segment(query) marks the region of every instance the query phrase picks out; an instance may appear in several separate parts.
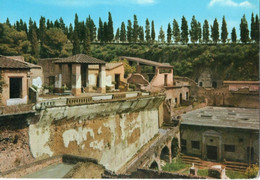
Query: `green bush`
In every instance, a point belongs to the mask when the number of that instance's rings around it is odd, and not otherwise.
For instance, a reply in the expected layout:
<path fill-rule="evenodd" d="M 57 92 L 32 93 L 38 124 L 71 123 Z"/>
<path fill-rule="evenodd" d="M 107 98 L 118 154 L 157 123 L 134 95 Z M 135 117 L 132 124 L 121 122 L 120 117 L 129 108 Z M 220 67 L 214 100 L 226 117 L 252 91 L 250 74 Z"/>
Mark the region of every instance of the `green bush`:
<path fill-rule="evenodd" d="M 259 168 L 257 164 L 255 164 L 247 168 L 246 173 L 245 171 L 245 175 L 249 178 L 253 178 L 257 177 L 258 171 L 259 173 Z"/>
<path fill-rule="evenodd" d="M 165 171 L 171 171 L 173 172 L 178 171 L 185 168 L 189 167 L 189 165 L 188 165 L 183 162 L 182 161 L 182 160 L 178 158 L 176 159 L 171 163 L 167 163 L 164 167 L 161 168 Z"/>

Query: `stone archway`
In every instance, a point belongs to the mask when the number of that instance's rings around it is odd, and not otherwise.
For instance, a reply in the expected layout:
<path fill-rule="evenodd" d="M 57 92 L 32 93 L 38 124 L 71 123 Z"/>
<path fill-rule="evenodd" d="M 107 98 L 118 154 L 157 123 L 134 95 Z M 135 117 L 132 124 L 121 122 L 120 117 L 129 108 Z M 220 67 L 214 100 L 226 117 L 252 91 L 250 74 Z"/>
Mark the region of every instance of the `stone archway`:
<path fill-rule="evenodd" d="M 159 167 L 157 162 L 155 161 L 153 161 L 149 167 L 149 169 L 152 169 L 159 170 Z"/>
<path fill-rule="evenodd" d="M 171 142 L 171 148 L 172 158 L 176 157 L 178 153 L 179 149 L 179 146 L 178 139 L 174 137 Z"/>
<path fill-rule="evenodd" d="M 166 146 L 165 145 L 160 154 L 160 159 L 166 162 L 170 162 L 170 152 L 168 147 Z"/>

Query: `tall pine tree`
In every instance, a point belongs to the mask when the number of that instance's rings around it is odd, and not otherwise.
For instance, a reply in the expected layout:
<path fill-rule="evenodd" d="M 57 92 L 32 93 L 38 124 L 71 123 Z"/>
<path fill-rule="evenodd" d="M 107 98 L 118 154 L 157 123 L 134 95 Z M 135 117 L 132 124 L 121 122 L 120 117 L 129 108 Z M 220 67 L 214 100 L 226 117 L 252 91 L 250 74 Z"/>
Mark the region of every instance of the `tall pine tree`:
<path fill-rule="evenodd" d="M 225 18 L 225 17 L 224 15 L 222 20 L 221 35 L 221 40 L 223 44 L 225 44 L 227 40 L 228 35 L 227 24 Z"/>
<path fill-rule="evenodd" d="M 91 42 L 90 35 L 90 31 L 88 27 L 85 27 L 84 35 L 83 44 L 83 53 L 89 55 L 91 54 L 90 44 Z"/>
<path fill-rule="evenodd" d="M 216 17 L 213 23 L 213 26 L 211 28 L 211 37 L 214 43 L 215 43 L 216 45 L 219 40 L 219 25 L 217 20 Z"/>
<path fill-rule="evenodd" d="M 197 26 L 198 40 L 200 44 L 201 42 L 202 32 L 201 27 L 201 23 L 199 22 L 198 21 Z"/>
<path fill-rule="evenodd" d="M 35 57 L 36 58 L 38 58 L 39 54 L 38 40 L 37 37 L 36 28 L 32 28 L 31 32 L 32 30 L 31 45 L 31 55 Z"/>
<path fill-rule="evenodd" d="M 121 24 L 120 36 L 120 40 L 121 42 L 125 42 L 126 40 L 126 33 L 125 24 L 123 21 Z"/>
<path fill-rule="evenodd" d="M 173 21 L 173 35 L 174 41 L 176 44 L 180 42 L 180 31 L 178 23 L 175 18 Z"/>
<path fill-rule="evenodd" d="M 104 28 L 103 23 L 101 19 L 102 18 L 99 18 L 99 22 L 98 35 L 98 41 L 103 42 L 104 42 Z"/>
<path fill-rule="evenodd" d="M 133 32 L 132 34 L 133 29 L 132 28 L 132 24 L 131 20 L 128 20 L 127 31 L 127 39 L 130 44 L 132 41 L 132 36 Z"/>
<path fill-rule="evenodd" d="M 148 43 L 151 39 L 150 32 L 150 23 L 147 17 L 146 21 L 145 30 L 145 38 Z"/>
<path fill-rule="evenodd" d="M 80 52 L 80 42 L 78 37 L 78 33 L 75 31 L 74 30 L 73 37 L 73 50 L 72 51 L 73 55 L 79 54 Z"/>
<path fill-rule="evenodd" d="M 209 25 L 207 20 L 205 20 L 203 26 L 203 42 L 207 44 L 208 44 L 209 40 Z"/>
<path fill-rule="evenodd" d="M 172 34 L 171 25 L 169 22 L 167 30 L 167 43 L 170 44 L 171 42 Z"/>
<path fill-rule="evenodd" d="M 140 42 L 144 42 L 144 30 L 142 26 L 139 26 L 139 38 Z"/>
<path fill-rule="evenodd" d="M 153 43 L 155 40 L 155 36 L 156 36 L 155 32 L 155 28 L 154 25 L 155 27 L 154 22 L 153 20 L 151 24 L 152 25 L 151 34 L 151 39 Z"/>
<path fill-rule="evenodd" d="M 116 40 L 118 42 L 120 39 L 120 32 L 119 27 L 116 32 L 115 38 L 115 42 Z"/>
<path fill-rule="evenodd" d="M 163 28 L 161 25 L 158 37 L 158 40 L 163 43 L 165 42 L 165 34 L 163 30 Z"/>
<path fill-rule="evenodd" d="M 255 26 L 255 22 L 256 24 L 254 15 L 252 12 L 251 19 L 251 30 L 250 34 L 252 42 L 253 41 L 255 41 L 255 32 L 256 34 Z"/>
<path fill-rule="evenodd" d="M 88 28 L 90 32 L 90 39 L 92 43 L 95 39 L 96 41 L 96 27 L 94 22 L 90 16 L 89 14 L 89 16 L 86 20 L 86 25 Z"/>
<path fill-rule="evenodd" d="M 108 27 L 107 32 L 108 30 L 107 35 L 107 41 L 111 42 L 112 40 L 113 42 L 114 37 L 113 22 L 111 13 L 109 11 L 108 18 L 108 24 L 106 25 L 108 25 L 107 29 Z"/>
<path fill-rule="evenodd" d="M 236 30 L 234 26 L 232 30 L 231 37 L 232 43 L 234 43 L 235 44 L 237 40 Z"/>
<path fill-rule="evenodd" d="M 137 17 L 138 16 L 134 15 L 134 19 L 133 30 L 133 42 L 137 42 L 139 33 L 139 27 Z"/>
<path fill-rule="evenodd" d="M 193 44 L 198 41 L 198 26 L 197 21 L 194 15 L 192 18 L 191 24 L 191 28 L 189 32 L 190 34 L 191 41 Z"/>
<path fill-rule="evenodd" d="M 108 26 L 107 22 L 104 22 L 104 42 L 108 42 L 109 40 L 109 35 Z"/>
<path fill-rule="evenodd" d="M 256 15 L 255 20 L 255 39 L 256 43 L 259 43 L 259 20 L 258 15 Z"/>
<path fill-rule="evenodd" d="M 249 40 L 249 35 L 248 24 L 246 18 L 246 17 L 244 14 L 241 20 L 240 27 L 240 39 L 242 43 L 247 43 Z"/>
<path fill-rule="evenodd" d="M 185 17 L 183 15 L 182 19 L 181 30 L 181 39 L 180 39 L 183 44 L 187 44 L 189 39 L 188 36 L 189 32 L 188 34 L 189 30 L 188 32 L 188 23 Z"/>

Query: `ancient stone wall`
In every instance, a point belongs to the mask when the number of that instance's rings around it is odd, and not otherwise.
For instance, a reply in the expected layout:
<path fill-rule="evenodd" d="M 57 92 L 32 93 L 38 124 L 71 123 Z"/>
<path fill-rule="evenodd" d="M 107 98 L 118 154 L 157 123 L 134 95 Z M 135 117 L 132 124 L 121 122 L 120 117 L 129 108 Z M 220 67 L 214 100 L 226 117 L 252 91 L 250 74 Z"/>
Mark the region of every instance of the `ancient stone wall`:
<path fill-rule="evenodd" d="M 66 106 L 50 108 L 40 111 L 40 117 L 38 121 L 30 123 L 29 130 L 29 143 L 32 154 L 34 158 L 42 158 L 62 154 L 69 154 L 87 157 L 91 157 L 96 159 L 108 169 L 115 171 L 123 165 L 145 144 L 158 133 L 158 127 L 159 115 L 158 111 L 160 104 L 164 101 L 164 96 L 157 97 L 151 97 L 136 99 L 117 101 L 119 102 L 101 103 L 70 107 Z"/>

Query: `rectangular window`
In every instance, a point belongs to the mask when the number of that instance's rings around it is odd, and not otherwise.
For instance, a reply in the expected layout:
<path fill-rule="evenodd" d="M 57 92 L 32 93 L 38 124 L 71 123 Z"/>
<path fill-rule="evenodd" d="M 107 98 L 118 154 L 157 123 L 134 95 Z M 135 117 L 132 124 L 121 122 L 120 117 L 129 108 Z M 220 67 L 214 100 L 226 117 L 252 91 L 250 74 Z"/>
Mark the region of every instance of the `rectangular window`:
<path fill-rule="evenodd" d="M 181 139 L 181 150 L 182 152 L 186 152 L 186 140 L 185 139 Z"/>
<path fill-rule="evenodd" d="M 235 146 L 233 145 L 224 145 L 224 151 L 229 152 L 235 152 Z"/>
<path fill-rule="evenodd" d="M 10 98 L 22 98 L 22 78 L 10 78 L 10 83 L 9 81 L 10 89 Z"/>
<path fill-rule="evenodd" d="M 195 149 L 200 149 L 200 142 L 198 141 L 191 141 L 192 148 Z"/>

